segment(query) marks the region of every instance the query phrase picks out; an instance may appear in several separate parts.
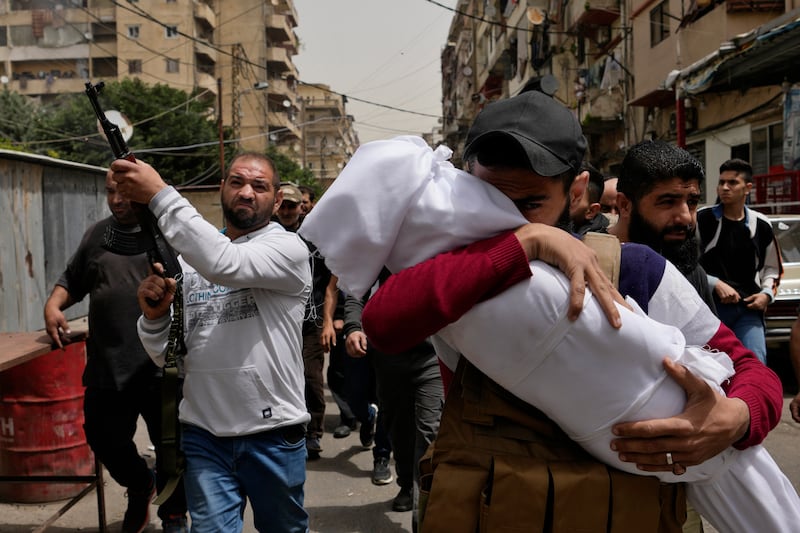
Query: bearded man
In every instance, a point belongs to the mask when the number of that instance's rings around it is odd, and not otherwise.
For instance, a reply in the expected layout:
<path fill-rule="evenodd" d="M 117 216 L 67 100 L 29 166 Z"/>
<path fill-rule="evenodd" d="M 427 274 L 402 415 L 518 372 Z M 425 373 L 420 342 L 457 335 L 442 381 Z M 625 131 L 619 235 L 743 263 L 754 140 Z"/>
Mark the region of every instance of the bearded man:
<path fill-rule="evenodd" d="M 700 162 L 685 150 L 661 141 L 645 141 L 632 147 L 624 158 L 617 185 L 617 204 L 619 211 L 619 222 L 608 231 L 618 236 L 621 241 L 645 244 L 674 264 L 695 288 L 708 307 L 716 313 L 712 292 L 705 271 L 699 263 L 699 245 L 696 235 L 697 209 L 701 199 L 700 185 L 704 178 L 704 172 Z"/>

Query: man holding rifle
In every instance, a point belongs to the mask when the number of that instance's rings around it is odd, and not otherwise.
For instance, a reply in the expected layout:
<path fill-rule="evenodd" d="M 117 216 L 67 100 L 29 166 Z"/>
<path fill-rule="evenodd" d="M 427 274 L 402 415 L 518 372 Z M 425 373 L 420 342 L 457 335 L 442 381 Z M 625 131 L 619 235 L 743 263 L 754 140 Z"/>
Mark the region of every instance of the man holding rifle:
<path fill-rule="evenodd" d="M 221 201 L 226 227 L 221 234 L 147 164 L 119 159 L 110 166 L 119 191 L 132 201 L 148 206 L 168 244 L 180 253 L 182 280 L 151 275 L 141 283 L 138 294 L 143 315 L 138 325 L 140 339 L 155 363 L 162 366 L 169 345 L 170 311 L 185 324 L 185 378 L 179 414 L 182 425 L 182 447 L 186 459 L 185 484 L 194 533 L 241 532 L 246 499 L 250 500 L 257 530 L 275 532 L 306 532 L 309 520 L 303 505 L 305 473 L 305 426 L 310 419 L 305 407 L 301 325 L 312 283 L 307 248 L 298 236 L 269 221 L 281 203 L 280 181 L 271 159 L 259 153 L 243 153 L 234 158 L 221 185 Z M 174 298 L 178 287 L 183 298 Z"/>

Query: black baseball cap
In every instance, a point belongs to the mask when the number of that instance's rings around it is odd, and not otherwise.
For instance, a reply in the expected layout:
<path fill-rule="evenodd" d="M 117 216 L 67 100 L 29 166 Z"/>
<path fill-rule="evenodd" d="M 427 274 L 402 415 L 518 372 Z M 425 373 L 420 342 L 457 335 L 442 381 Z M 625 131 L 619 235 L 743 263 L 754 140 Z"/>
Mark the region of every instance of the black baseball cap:
<path fill-rule="evenodd" d="M 542 176 L 555 176 L 571 170 L 577 176 L 586 151 L 586 140 L 577 119 L 571 111 L 551 97 L 538 91 L 528 91 L 513 97 L 488 104 L 478 115 L 468 133 L 463 159 L 467 159 L 470 155 L 478 150 L 484 142 L 504 137 L 516 141 L 526 154 L 534 172 Z"/>

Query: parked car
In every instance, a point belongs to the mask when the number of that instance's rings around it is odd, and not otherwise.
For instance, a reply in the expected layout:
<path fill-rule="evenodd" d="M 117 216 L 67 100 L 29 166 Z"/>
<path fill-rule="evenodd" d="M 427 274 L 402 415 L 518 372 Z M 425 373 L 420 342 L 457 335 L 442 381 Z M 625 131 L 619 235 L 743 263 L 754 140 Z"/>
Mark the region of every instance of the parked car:
<path fill-rule="evenodd" d="M 798 315 L 798 308 L 800 304 L 800 215 L 768 215 L 773 227 L 774 232 L 781 249 L 784 273 L 774 302 L 768 306 L 766 314 L 766 334 L 768 347 L 783 346 L 788 344 L 791 327 Z"/>

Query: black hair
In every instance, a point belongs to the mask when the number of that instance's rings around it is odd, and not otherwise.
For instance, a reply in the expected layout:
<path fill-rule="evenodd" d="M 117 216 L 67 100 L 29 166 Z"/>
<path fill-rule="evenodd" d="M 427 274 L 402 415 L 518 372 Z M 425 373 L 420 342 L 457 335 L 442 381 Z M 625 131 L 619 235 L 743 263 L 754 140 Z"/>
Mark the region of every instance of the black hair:
<path fill-rule="evenodd" d="M 312 203 L 315 199 L 315 194 L 314 190 L 310 187 L 305 185 L 299 185 L 298 188 L 301 192 L 301 193 L 305 193 L 309 195 L 309 199 Z"/>
<path fill-rule="evenodd" d="M 598 203 L 602 195 L 604 188 L 604 184 L 605 178 L 601 172 L 589 162 L 584 162 L 581 166 L 579 172 L 589 172 L 589 179 L 587 185 L 587 196 L 590 203 Z"/>
<path fill-rule="evenodd" d="M 741 159 L 735 158 L 724 162 L 720 167 L 719 171 L 721 175 L 724 171 L 733 171 L 742 176 L 746 184 L 747 183 L 752 183 L 753 179 L 753 173 L 752 166 L 747 162 Z"/>
<path fill-rule="evenodd" d="M 632 201 L 637 202 L 652 190 L 655 184 L 678 177 L 684 181 L 695 180 L 702 184 L 705 175 L 702 166 L 698 160 L 687 151 L 663 141 L 655 140 L 638 143 L 631 147 L 623 160 L 619 174 L 617 185 L 617 190 L 623 193 Z"/>

